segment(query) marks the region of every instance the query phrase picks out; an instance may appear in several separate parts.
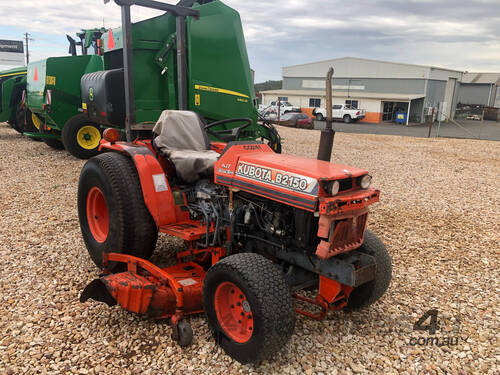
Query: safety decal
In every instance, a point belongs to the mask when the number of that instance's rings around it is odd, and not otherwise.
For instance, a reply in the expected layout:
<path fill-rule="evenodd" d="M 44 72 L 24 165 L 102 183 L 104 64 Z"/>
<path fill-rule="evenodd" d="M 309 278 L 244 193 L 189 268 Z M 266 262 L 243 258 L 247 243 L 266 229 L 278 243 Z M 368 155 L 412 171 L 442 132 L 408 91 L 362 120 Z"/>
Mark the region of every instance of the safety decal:
<path fill-rule="evenodd" d="M 190 286 L 198 283 L 193 279 L 189 278 L 187 279 L 180 280 L 177 282 L 183 286 Z"/>
<path fill-rule="evenodd" d="M 156 174 L 152 176 L 154 177 L 153 178 L 155 189 L 155 191 L 158 192 L 168 191 L 168 187 L 166 179 L 164 174 Z"/>
<path fill-rule="evenodd" d="M 51 85 L 55 86 L 56 84 L 56 78 L 55 76 L 51 76 L 47 75 L 46 78 L 46 83 L 47 85 Z"/>
<path fill-rule="evenodd" d="M 313 195 L 317 195 L 318 189 L 318 181 L 314 178 L 297 174 L 244 162 L 240 162 L 237 167 L 236 176 L 244 177 L 244 178 L 294 191 Z"/>

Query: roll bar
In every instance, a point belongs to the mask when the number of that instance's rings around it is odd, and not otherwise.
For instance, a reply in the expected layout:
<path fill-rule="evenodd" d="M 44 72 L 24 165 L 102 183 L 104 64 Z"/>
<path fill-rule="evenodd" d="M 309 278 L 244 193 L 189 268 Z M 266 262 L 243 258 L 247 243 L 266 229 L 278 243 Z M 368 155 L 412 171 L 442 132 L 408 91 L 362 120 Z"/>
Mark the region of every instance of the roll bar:
<path fill-rule="evenodd" d="M 189 8 L 177 5 L 173 5 L 151 0 L 114 0 L 121 8 L 122 31 L 123 37 L 123 53 L 125 96 L 126 113 L 125 128 L 126 138 L 128 142 L 132 141 L 131 128 L 136 123 L 135 110 L 133 68 L 132 45 L 131 25 L 130 6 L 135 5 L 168 12 L 176 17 L 177 68 L 178 88 L 178 109 L 181 110 L 187 109 L 187 74 L 186 51 L 186 28 L 185 17 L 190 16 L 199 19 L 199 11 Z M 111 0 L 104 0 L 105 5 Z"/>

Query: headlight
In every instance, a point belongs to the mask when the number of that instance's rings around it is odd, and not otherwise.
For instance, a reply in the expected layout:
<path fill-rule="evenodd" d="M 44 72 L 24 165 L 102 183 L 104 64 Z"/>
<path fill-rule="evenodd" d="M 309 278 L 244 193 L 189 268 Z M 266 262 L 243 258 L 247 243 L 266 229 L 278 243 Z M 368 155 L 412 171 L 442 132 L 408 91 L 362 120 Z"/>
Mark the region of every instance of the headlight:
<path fill-rule="evenodd" d="M 366 189 L 370 186 L 372 178 L 370 175 L 366 175 L 362 177 L 360 181 L 360 186 L 362 189 Z"/>
<path fill-rule="evenodd" d="M 336 195 L 339 191 L 340 185 L 339 181 L 335 181 L 331 183 L 328 190 L 329 194 L 332 196 Z"/>

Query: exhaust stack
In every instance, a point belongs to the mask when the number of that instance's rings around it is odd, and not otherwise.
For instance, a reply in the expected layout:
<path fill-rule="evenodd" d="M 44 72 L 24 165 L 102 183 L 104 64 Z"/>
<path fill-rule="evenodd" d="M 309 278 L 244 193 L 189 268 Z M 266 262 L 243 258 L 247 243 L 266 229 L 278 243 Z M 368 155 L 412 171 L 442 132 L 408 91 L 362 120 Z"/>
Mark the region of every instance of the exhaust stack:
<path fill-rule="evenodd" d="M 335 132 L 332 127 L 332 80 L 334 69 L 330 68 L 327 73 L 326 78 L 326 124 L 325 129 L 321 131 L 321 135 L 317 159 L 329 162 L 331 159 L 331 155 L 333 146 L 334 136 Z"/>

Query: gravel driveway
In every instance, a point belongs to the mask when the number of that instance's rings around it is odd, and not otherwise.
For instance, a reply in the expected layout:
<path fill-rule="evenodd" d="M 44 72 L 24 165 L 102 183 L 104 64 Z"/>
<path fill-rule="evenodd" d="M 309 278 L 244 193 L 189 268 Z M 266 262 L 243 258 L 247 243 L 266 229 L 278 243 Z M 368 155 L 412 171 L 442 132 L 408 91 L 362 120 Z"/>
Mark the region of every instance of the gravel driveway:
<path fill-rule="evenodd" d="M 170 340 L 171 329 L 167 324 L 143 319 L 118 308 L 92 302 L 81 304 L 77 301 L 82 288 L 99 273 L 88 257 L 80 234 L 76 206 L 76 192 L 79 173 L 84 162 L 19 135 L 6 124 L 0 124 L 0 373 L 19 374 L 51 373 L 56 374 L 271 374 L 432 373 L 470 374 L 498 374 L 500 358 L 498 339 L 500 311 L 499 294 L 500 142 L 447 139 L 425 139 L 380 135 L 336 134 L 333 161 L 368 169 L 374 177 L 374 185 L 382 190 L 381 202 L 373 206 L 369 227 L 381 236 L 393 257 L 394 271 L 392 284 L 387 294 L 371 308 L 354 313 L 330 313 L 327 320 L 318 323 L 299 316 L 295 333 L 288 347 L 272 361 L 266 361 L 258 367 L 241 365 L 225 355 L 210 337 L 204 317 L 190 318 L 195 333 L 194 344 L 183 351 Z M 320 132 L 279 128 L 285 140 L 284 152 L 315 157 Z M 413 324 L 429 309 L 438 309 L 438 332 L 413 331 Z M 156 252 L 173 252 L 178 242 L 162 235 Z"/>

